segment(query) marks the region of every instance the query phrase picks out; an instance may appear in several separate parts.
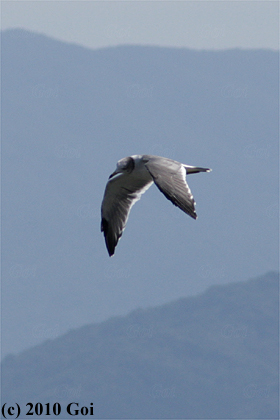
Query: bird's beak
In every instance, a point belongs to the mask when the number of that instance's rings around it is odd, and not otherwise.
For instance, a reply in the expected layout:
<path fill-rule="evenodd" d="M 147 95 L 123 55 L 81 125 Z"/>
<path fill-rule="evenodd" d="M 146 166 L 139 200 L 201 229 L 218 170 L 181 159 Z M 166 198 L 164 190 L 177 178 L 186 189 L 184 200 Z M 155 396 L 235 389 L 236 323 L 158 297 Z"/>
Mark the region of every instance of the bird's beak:
<path fill-rule="evenodd" d="M 121 172 L 117 169 L 109 176 L 109 180 L 110 179 L 116 175 L 120 173 Z"/>

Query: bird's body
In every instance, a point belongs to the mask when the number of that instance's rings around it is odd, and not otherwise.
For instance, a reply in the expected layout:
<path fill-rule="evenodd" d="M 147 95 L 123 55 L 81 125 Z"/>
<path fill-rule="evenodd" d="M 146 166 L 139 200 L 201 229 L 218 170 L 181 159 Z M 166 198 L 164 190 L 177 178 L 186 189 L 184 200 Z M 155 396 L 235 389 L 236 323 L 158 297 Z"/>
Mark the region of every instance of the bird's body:
<path fill-rule="evenodd" d="M 110 256 L 114 254 L 115 248 L 124 229 L 132 206 L 141 198 L 141 196 L 154 182 L 163 194 L 175 205 L 195 219 L 197 218 L 195 210 L 195 202 L 185 179 L 187 174 L 202 172 L 209 172 L 211 169 L 185 165 L 171 159 L 150 155 L 135 155 L 121 159 L 117 164 L 117 168 L 114 173 L 110 176 L 105 191 L 101 209 L 101 231 L 103 231 L 107 248 Z"/>

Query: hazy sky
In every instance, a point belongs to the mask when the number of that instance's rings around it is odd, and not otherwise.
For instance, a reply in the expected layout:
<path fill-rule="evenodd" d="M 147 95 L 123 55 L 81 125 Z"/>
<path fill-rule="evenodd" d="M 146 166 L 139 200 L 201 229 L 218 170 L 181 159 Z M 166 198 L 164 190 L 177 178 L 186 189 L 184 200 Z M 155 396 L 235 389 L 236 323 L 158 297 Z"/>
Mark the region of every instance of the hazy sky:
<path fill-rule="evenodd" d="M 3 30 L 16 27 L 27 29 L 48 35 L 58 39 L 92 48 L 97 48 L 122 44 L 132 44 L 187 47 L 201 49 L 250 48 L 279 48 L 279 1 L 223 1 L 136 1 L 132 0 L 128 1 L 41 1 L 36 1 L 1 1 L 1 22 Z"/>

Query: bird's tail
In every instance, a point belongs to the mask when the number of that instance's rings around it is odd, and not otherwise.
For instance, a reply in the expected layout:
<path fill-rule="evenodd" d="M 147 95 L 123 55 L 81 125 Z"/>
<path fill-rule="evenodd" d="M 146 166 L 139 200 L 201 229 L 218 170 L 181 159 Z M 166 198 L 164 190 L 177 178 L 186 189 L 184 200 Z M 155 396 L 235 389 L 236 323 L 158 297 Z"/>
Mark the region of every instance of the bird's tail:
<path fill-rule="evenodd" d="M 209 168 L 196 167 L 194 166 L 185 165 L 184 166 L 187 172 L 187 174 L 190 174 L 202 172 L 209 172 L 213 170 Z"/>

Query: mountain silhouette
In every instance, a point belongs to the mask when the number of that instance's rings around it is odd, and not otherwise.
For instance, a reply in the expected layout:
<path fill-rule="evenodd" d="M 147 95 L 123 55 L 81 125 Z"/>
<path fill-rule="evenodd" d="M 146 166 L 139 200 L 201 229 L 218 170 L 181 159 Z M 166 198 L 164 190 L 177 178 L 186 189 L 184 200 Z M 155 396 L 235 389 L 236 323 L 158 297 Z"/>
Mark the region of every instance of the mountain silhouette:
<path fill-rule="evenodd" d="M 66 406 L 72 402 L 79 403 L 79 408 L 93 404 L 95 418 L 197 418 L 278 419 L 278 350 L 278 337 L 279 280 L 277 273 L 269 273 L 262 277 L 243 282 L 213 286 L 199 296 L 184 298 L 153 308 L 136 310 L 123 317 L 114 317 L 102 323 L 87 325 L 14 356 L 9 354 L 2 363 L 2 402 L 18 402 L 24 409 L 27 402 L 53 405 L 56 401 L 61 405 L 63 418 L 67 417 Z M 46 416 L 53 419 L 57 416 Z"/>

